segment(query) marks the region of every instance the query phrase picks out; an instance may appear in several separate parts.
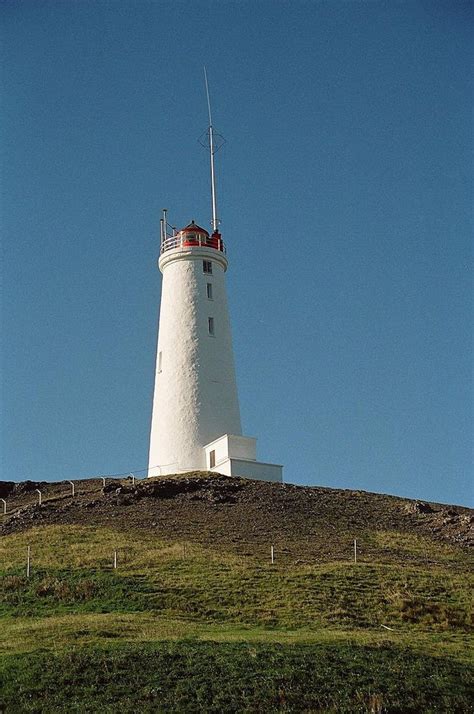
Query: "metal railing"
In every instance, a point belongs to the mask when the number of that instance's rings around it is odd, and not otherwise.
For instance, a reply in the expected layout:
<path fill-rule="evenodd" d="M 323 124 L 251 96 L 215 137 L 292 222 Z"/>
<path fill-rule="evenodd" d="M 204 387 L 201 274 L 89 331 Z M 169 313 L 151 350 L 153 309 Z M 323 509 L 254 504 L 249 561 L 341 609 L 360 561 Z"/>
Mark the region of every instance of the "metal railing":
<path fill-rule="evenodd" d="M 215 249 L 225 254 L 226 250 L 224 242 L 221 237 L 211 236 L 207 237 L 201 234 L 192 237 L 188 234 L 184 233 L 177 233 L 176 235 L 168 236 L 162 241 L 160 249 L 160 255 L 170 250 L 179 249 L 184 250 L 190 247 L 202 247 Z"/>

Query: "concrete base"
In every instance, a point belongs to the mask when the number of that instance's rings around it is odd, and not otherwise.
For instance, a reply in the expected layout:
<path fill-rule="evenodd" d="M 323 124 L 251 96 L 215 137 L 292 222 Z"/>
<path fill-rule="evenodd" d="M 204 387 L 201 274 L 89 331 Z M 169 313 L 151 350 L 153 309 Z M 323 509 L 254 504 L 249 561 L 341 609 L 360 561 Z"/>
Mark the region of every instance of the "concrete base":
<path fill-rule="evenodd" d="M 199 457 L 199 461 L 193 464 L 191 462 L 180 468 L 178 462 L 164 466 L 158 466 L 149 469 L 148 477 L 164 476 L 169 474 L 186 473 L 194 471 L 210 471 L 230 476 L 238 476 L 258 480 L 283 483 L 282 465 L 260 462 L 256 461 L 256 438 L 225 434 L 202 447 L 202 452 Z"/>
<path fill-rule="evenodd" d="M 211 471 L 230 476 L 239 476 L 259 480 L 278 482 L 283 482 L 282 471 L 283 467 L 279 465 L 260 462 L 256 461 L 256 438 L 225 434 L 204 447 L 206 464 Z"/>
<path fill-rule="evenodd" d="M 254 461 L 249 461 L 241 459 L 232 459 L 228 458 L 217 466 L 211 469 L 211 471 L 221 473 L 230 476 L 238 476 L 258 480 L 282 483 L 283 481 L 282 471 L 283 467 L 281 465 L 271 464 Z"/>

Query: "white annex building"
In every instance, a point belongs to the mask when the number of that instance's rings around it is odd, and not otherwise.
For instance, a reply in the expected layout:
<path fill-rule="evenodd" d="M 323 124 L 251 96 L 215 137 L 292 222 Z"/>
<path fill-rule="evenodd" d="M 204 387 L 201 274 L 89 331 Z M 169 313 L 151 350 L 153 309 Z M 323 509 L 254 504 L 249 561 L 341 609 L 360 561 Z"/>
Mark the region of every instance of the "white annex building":
<path fill-rule="evenodd" d="M 228 265 L 225 246 L 218 228 L 214 172 L 215 136 L 209 111 L 209 126 L 208 135 L 211 165 L 212 209 L 212 234 L 192 222 L 180 231 L 170 228 L 165 211 L 161 223 L 161 240 L 159 268 L 163 276 L 148 471 L 148 477 L 198 470 L 209 470 L 225 474 L 270 481 L 282 481 L 282 466 L 256 461 L 256 438 L 242 436 L 225 281 L 225 275 Z"/>

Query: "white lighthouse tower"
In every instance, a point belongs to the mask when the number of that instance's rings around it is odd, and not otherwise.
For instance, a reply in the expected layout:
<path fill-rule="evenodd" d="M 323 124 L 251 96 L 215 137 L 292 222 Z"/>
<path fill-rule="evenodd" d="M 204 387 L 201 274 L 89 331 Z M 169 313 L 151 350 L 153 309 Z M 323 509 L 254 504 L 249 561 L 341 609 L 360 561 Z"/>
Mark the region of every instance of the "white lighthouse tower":
<path fill-rule="evenodd" d="M 168 224 L 166 210 L 161 220 L 159 268 L 163 276 L 149 458 L 148 477 L 198 470 L 206 470 L 264 480 L 282 481 L 282 466 L 256 461 L 256 439 L 242 436 L 225 282 L 225 275 L 228 265 L 226 247 L 219 231 L 215 178 L 216 136 L 213 129 L 206 77 L 209 118 L 208 136 L 210 156 L 212 209 L 211 234 L 193 221 L 178 232 Z"/>

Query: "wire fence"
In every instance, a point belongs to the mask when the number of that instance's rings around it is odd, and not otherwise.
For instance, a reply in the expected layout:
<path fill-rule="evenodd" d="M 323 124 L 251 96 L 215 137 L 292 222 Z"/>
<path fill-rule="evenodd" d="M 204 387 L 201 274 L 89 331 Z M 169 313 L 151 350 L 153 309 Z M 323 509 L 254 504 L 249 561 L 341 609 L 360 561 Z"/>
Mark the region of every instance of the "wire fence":
<path fill-rule="evenodd" d="M 240 540 L 230 550 L 222 546 L 217 550 L 205 545 L 187 540 L 146 543 L 145 539 L 135 543 L 127 543 L 124 538 L 114 539 L 112 531 L 105 540 L 95 540 L 93 531 L 84 540 L 73 540 L 74 535 L 63 531 L 56 534 L 45 533 L 45 539 L 37 541 L 34 537 L 25 545 L 17 546 L 8 545 L 0 551 L 0 572 L 23 570 L 27 577 L 37 571 L 98 571 L 147 572 L 174 565 L 179 561 L 190 561 L 204 571 L 215 571 L 243 565 L 252 567 L 269 566 L 286 569 L 291 561 L 292 567 L 323 566 L 334 562 L 334 558 L 308 557 L 307 553 L 296 559 L 297 549 L 270 541 L 266 543 Z M 337 561 L 341 564 L 359 563 L 358 540 L 345 542 Z"/>

